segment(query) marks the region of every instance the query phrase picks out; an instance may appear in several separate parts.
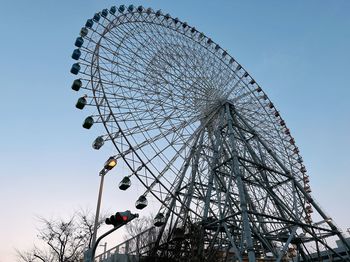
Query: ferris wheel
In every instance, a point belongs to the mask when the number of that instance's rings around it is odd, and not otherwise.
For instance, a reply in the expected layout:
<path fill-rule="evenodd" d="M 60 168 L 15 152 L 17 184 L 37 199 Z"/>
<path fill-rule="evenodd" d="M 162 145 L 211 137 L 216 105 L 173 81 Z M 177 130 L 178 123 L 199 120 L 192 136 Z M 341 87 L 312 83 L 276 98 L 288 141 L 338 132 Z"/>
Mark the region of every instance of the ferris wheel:
<path fill-rule="evenodd" d="M 223 48 L 194 27 L 167 14 L 147 8 L 121 5 L 102 10 L 87 21 L 75 43 L 76 48 L 71 57 L 78 61 L 71 67 L 71 73 L 80 77 L 73 81 L 72 89 L 76 91 L 82 90 L 87 94 L 79 98 L 76 107 L 80 109 L 90 106 L 97 110 L 96 114 L 88 116 L 82 126 L 88 129 L 95 124 L 103 125 L 106 132 L 93 141 L 93 148 L 98 149 L 106 142 L 111 142 L 115 146 L 117 158 L 122 159 L 132 172 L 123 178 L 119 186 L 121 190 L 127 190 L 134 176 L 144 187 L 144 192 L 135 198 L 135 208 L 145 209 L 149 201 L 157 201 L 161 206 L 153 224 L 160 228 L 154 247 L 154 254 L 185 258 L 188 254 L 209 261 L 232 258 L 238 261 L 246 259 L 250 261 L 269 256 L 277 262 L 287 257 L 307 259 L 315 249 L 319 257 L 324 252 L 329 252 L 336 257 L 345 258 L 326 243 L 325 237 L 337 236 L 343 241 L 343 237 L 332 221 L 313 200 L 310 194 L 309 178 L 295 142 L 280 113 L 251 75 Z M 312 216 L 323 221 L 315 225 Z"/>

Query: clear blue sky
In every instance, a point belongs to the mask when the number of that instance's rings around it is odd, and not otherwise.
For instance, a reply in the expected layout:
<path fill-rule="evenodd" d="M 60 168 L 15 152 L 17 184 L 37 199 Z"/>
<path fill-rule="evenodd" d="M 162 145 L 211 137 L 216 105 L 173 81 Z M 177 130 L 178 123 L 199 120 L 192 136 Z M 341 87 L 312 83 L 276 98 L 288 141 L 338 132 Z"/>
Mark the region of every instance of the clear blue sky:
<path fill-rule="evenodd" d="M 97 129 L 87 131 L 80 126 L 87 113 L 78 111 L 73 107 L 78 95 L 69 89 L 74 77 L 68 72 L 73 62 L 70 58 L 74 41 L 82 25 L 96 12 L 114 5 L 132 3 L 106 0 L 60 0 L 10 1 L 0 0 L 1 23 L 0 60 L 1 115 L 0 184 L 0 262 L 15 261 L 13 248 L 25 249 L 31 246 L 35 237 L 36 215 L 47 217 L 59 215 L 65 217 L 78 207 L 95 207 L 98 185 L 97 174 L 105 160 L 114 151 L 110 145 L 99 151 L 91 149 L 91 142 L 102 131 Z M 350 102 L 349 71 L 350 51 L 350 4 L 348 0 L 326 1 L 320 0 L 300 1 L 218 1 L 180 0 L 174 1 L 150 0 L 131 2 L 137 5 L 161 9 L 199 29 L 211 37 L 239 61 L 265 90 L 285 119 L 299 147 L 309 173 L 314 196 L 343 230 L 350 226 L 349 194 Z M 107 178 L 104 199 L 104 208 L 108 210 L 128 208 L 127 196 L 116 189 L 117 173 Z"/>

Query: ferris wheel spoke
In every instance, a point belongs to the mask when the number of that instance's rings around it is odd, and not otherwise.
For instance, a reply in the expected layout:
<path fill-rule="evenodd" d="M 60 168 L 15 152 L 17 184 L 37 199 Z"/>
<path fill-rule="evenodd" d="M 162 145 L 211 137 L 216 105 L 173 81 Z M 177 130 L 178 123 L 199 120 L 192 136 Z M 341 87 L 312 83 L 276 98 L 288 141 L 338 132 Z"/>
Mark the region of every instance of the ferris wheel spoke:
<path fill-rule="evenodd" d="M 192 146 L 188 157 L 187 156 L 186 161 L 184 164 L 181 168 L 179 176 L 174 180 L 174 182 L 171 187 L 173 192 L 172 194 L 178 195 L 178 191 L 181 187 L 182 183 L 184 179 L 191 160 L 195 153 L 195 148 L 196 148 L 202 127 L 200 128 L 199 128 L 196 136 Z M 177 196 L 178 201 L 183 202 L 179 200 Z M 168 169 L 168 167 L 164 168 L 167 169 Z"/>
<path fill-rule="evenodd" d="M 165 50 L 165 51 L 169 50 L 173 53 L 171 54 L 180 54 L 184 52 L 184 50 L 181 45 L 180 43 L 176 44 L 173 41 L 171 44 L 168 42 L 163 42 L 162 40 L 164 39 L 163 35 L 164 33 L 157 30 L 156 29 L 158 38 L 150 37 L 147 40 L 157 48 L 159 45 L 159 40 L 167 47 Z M 179 68 L 183 68 L 183 65 L 180 63 L 182 62 L 186 64 L 189 62 L 190 62 L 191 64 L 192 60 L 184 59 L 183 60 L 181 55 L 177 55 L 179 56 L 173 57 L 172 62 L 180 66 L 179 67 Z M 152 25 L 148 24 L 147 26 L 149 27 Z M 176 40 L 176 38 L 172 38 L 172 40 Z M 157 42 L 153 41 L 157 38 Z M 159 59 L 162 59 L 162 57 L 159 57 Z M 177 48 L 175 50 L 175 47 L 179 47 Z M 197 72 L 193 72 L 191 73 L 195 73 Z M 192 75 L 192 77 L 196 77 L 194 76 Z M 165 61 L 166 63 L 166 60 L 162 60 Z"/>
<path fill-rule="evenodd" d="M 113 64 L 115 64 L 119 66 L 123 66 L 123 67 L 128 69 L 129 70 L 133 70 L 134 73 L 139 73 L 145 75 L 145 72 L 137 69 L 137 68 L 129 66 L 127 66 L 126 62 L 128 61 L 122 59 L 120 55 L 119 57 L 120 62 L 118 63 L 117 63 L 110 58 L 102 56 L 99 53 L 99 58 L 104 60 L 101 60 L 103 65 L 107 65 L 108 67 L 108 63 Z M 110 68 L 102 67 L 100 63 L 98 67 L 97 67 L 100 71 L 108 73 L 111 75 L 119 76 L 123 76 L 122 74 L 114 72 L 113 68 L 108 69 Z M 119 55 L 112 50 L 108 50 L 108 48 L 104 46 L 101 46 L 102 49 L 107 49 L 107 51 L 114 52 L 111 54 L 115 55 Z M 126 74 L 124 80 L 127 81 L 132 78 L 131 77 L 131 76 Z M 90 51 L 92 55 L 95 53 Z M 135 79 L 137 79 L 136 76 Z"/>
<path fill-rule="evenodd" d="M 169 162 L 163 169 L 163 170 L 159 172 L 159 174 L 155 180 L 151 183 L 143 194 L 144 195 L 146 196 L 154 187 L 158 182 L 171 168 L 171 167 L 178 158 L 181 157 L 182 153 L 183 153 L 187 146 L 187 144 L 183 144 L 185 145 L 181 148 L 179 150 Z"/>
<path fill-rule="evenodd" d="M 141 57 L 140 55 L 139 59 Z M 148 44 L 147 46 L 149 46 Z"/>
<path fill-rule="evenodd" d="M 140 100 L 138 101 L 141 101 L 141 97 Z M 135 100 L 135 98 L 132 99 Z M 170 103 L 169 106 L 171 106 Z M 128 87 L 127 86 L 127 88 L 128 88 Z"/>
<path fill-rule="evenodd" d="M 173 50 L 174 45 L 170 44 L 170 46 L 167 42 L 166 47 L 167 45 L 167 51 L 170 47 L 170 50 Z M 154 38 L 150 38 L 146 40 L 152 40 L 150 41 L 146 41 L 149 42 L 153 43 L 155 38 L 153 37 Z M 172 59 L 172 62 L 175 63 L 180 59 Z M 159 39 L 163 39 L 162 38 L 161 34 Z M 180 64 L 180 65 L 182 68 L 184 67 Z M 180 57 L 182 56 L 178 57 L 176 58 L 182 58 Z M 158 41 L 157 44 L 158 45 L 159 45 Z"/>
<path fill-rule="evenodd" d="M 184 123 L 184 124 L 179 126 L 178 129 L 170 129 L 164 133 L 160 133 L 157 135 L 151 138 L 140 143 L 134 147 L 132 148 L 130 148 L 122 154 L 126 155 L 134 151 L 138 151 L 142 149 L 143 147 L 149 145 L 147 144 L 152 144 L 157 142 L 159 140 L 163 139 L 163 137 L 168 135 L 181 129 L 185 127 L 188 123 Z M 128 134 L 127 132 L 126 134 Z"/>
<path fill-rule="evenodd" d="M 275 136 L 274 141 L 284 141 L 283 137 L 281 136 L 281 132 L 279 132 L 277 131 L 277 127 L 275 127 L 276 129 L 275 128 L 276 132 L 276 138 Z M 282 142 L 276 149 L 280 148 L 286 152 L 284 153 L 287 153 L 287 149 L 288 150 L 285 144 L 285 143 Z M 254 119 L 254 115 L 257 115 L 253 112 L 253 115 L 252 114 L 251 118 Z M 264 133 L 264 131 L 259 132 L 262 133 Z M 245 110 L 247 110 L 246 108 Z M 260 122 L 259 124 L 261 124 Z M 278 136 L 278 140 L 277 138 Z M 267 131 L 267 128 L 266 129 Z"/>

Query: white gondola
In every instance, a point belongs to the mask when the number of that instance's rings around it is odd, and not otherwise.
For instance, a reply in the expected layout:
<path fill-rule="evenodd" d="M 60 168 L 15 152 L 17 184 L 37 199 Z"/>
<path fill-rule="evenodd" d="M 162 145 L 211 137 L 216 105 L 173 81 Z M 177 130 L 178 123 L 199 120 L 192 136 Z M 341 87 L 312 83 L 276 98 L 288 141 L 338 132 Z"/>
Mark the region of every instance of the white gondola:
<path fill-rule="evenodd" d="M 88 29 L 85 27 L 83 27 L 82 29 L 81 27 L 80 34 L 81 37 L 85 37 L 88 33 Z"/>
<path fill-rule="evenodd" d="M 120 5 L 118 9 L 119 12 L 122 13 L 125 11 L 125 6 L 124 5 Z"/>
<path fill-rule="evenodd" d="M 104 144 L 104 140 L 102 136 L 100 136 L 96 138 L 93 143 L 92 146 L 94 149 L 99 150 Z"/>
<path fill-rule="evenodd" d="M 77 101 L 75 107 L 81 110 L 84 108 L 87 103 L 87 101 L 85 97 L 80 97 Z"/>
<path fill-rule="evenodd" d="M 313 213 L 313 210 L 311 206 L 309 205 L 305 207 L 307 213 Z"/>
<path fill-rule="evenodd" d="M 119 184 L 119 189 L 124 190 L 128 189 L 130 187 L 131 183 L 130 179 L 128 179 L 130 178 L 126 176 L 126 178 L 125 176 Z"/>
<path fill-rule="evenodd" d="M 310 215 L 308 213 L 305 217 L 305 222 L 309 224 L 311 224 L 312 220 Z"/>
<path fill-rule="evenodd" d="M 156 13 L 157 18 L 158 17 L 162 14 L 161 10 L 157 10 Z"/>
<path fill-rule="evenodd" d="M 304 186 L 304 190 L 308 193 L 311 193 L 312 192 L 310 187 L 311 186 L 307 184 Z"/>
<path fill-rule="evenodd" d="M 165 224 L 165 218 L 163 213 L 158 213 L 154 219 L 154 226 L 159 227 Z"/>
<path fill-rule="evenodd" d="M 133 5 L 129 5 L 127 10 L 130 12 L 132 12 L 134 10 L 134 6 Z"/>
<path fill-rule="evenodd" d="M 144 10 L 143 5 L 142 7 L 141 5 L 137 7 L 137 11 L 140 13 Z"/>
<path fill-rule="evenodd" d="M 145 196 L 143 196 L 143 195 L 139 197 L 135 204 L 135 205 L 137 209 L 141 209 L 145 208 L 148 204 L 148 202 Z"/>

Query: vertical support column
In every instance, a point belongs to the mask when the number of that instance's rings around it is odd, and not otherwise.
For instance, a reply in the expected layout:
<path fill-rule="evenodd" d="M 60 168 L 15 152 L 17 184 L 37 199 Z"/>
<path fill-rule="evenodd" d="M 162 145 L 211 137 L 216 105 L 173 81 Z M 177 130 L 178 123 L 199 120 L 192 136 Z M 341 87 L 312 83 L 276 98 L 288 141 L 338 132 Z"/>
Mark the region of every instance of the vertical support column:
<path fill-rule="evenodd" d="M 230 106 L 227 102 L 226 104 L 226 113 L 229 139 L 232 149 L 233 160 L 232 171 L 235 176 L 236 176 L 237 180 L 237 185 L 239 193 L 240 202 L 240 206 L 242 214 L 243 224 L 243 230 L 247 246 L 248 256 L 249 262 L 253 262 L 256 261 L 251 232 L 248 214 L 246 197 L 243 184 L 241 171 L 239 169 L 239 165 L 238 156 L 236 148 L 235 139 L 233 129 L 233 120 L 231 115 Z"/>

